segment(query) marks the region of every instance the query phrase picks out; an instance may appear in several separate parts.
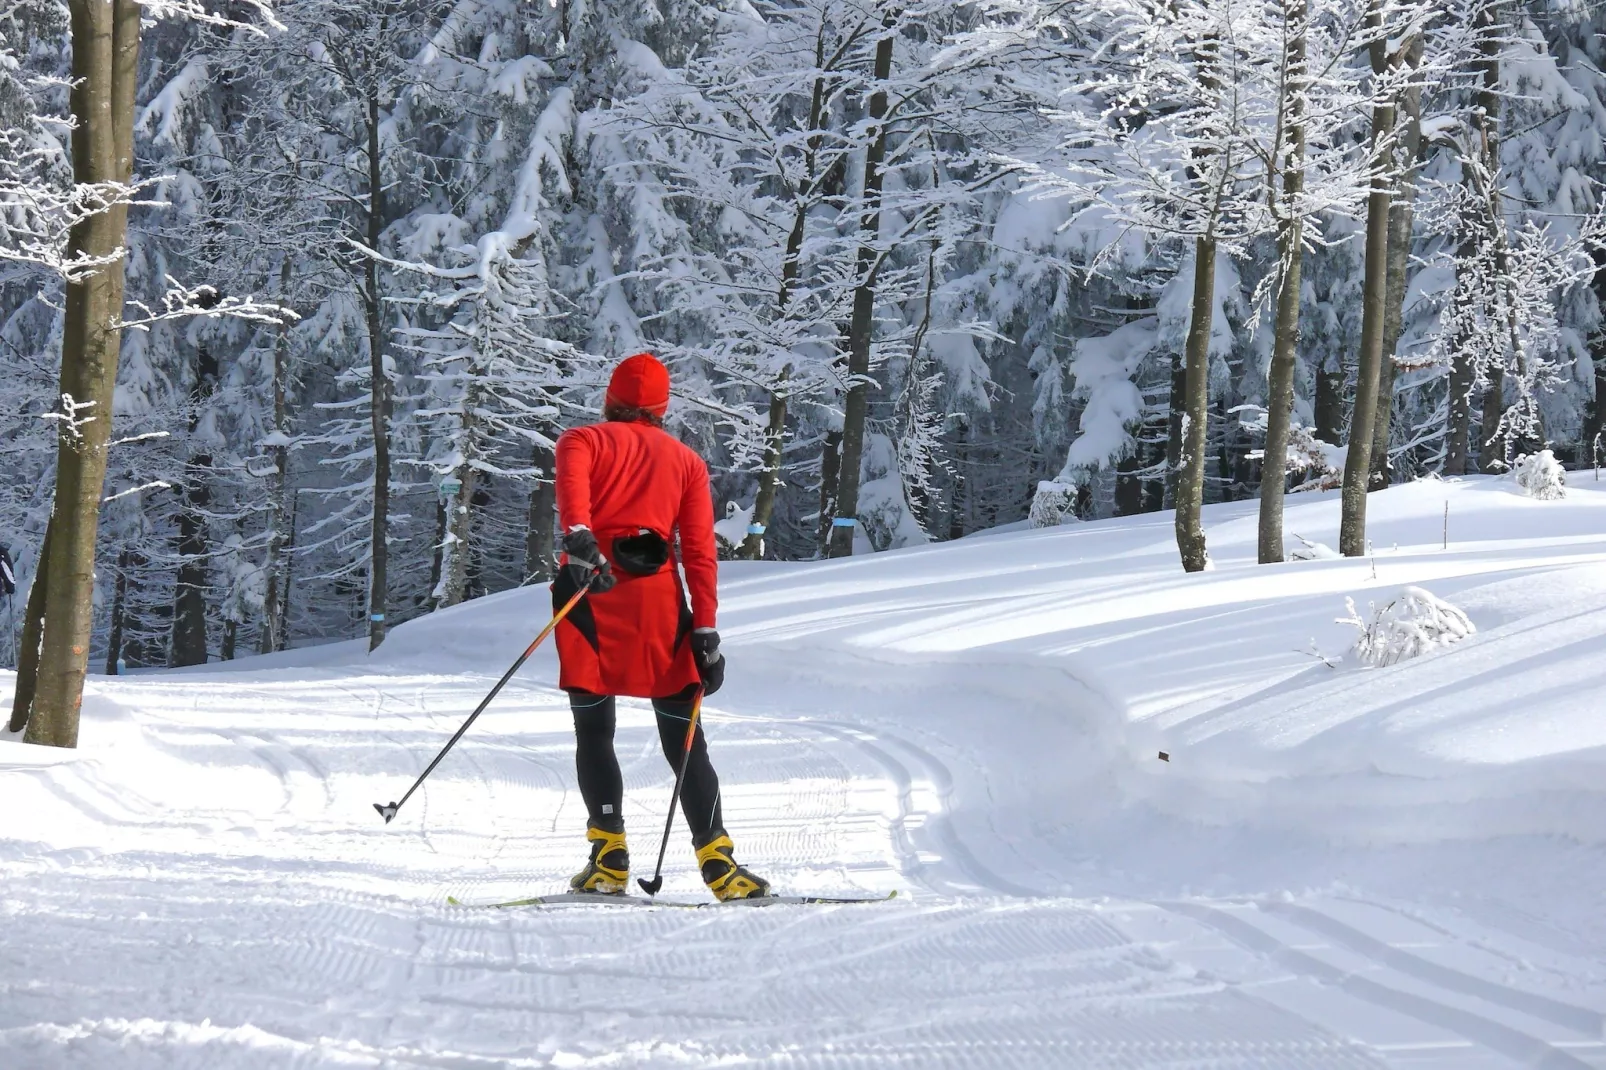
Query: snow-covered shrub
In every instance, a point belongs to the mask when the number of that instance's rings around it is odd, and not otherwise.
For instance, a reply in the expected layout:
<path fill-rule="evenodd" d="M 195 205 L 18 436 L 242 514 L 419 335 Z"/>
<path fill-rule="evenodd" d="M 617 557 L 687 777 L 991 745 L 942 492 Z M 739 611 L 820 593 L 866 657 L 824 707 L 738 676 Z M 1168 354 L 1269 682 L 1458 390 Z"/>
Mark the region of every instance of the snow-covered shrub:
<path fill-rule="evenodd" d="M 1077 486 L 1050 480 L 1040 481 L 1032 502 L 1029 517 L 1030 526 L 1034 528 L 1047 528 L 1078 521 L 1073 509 L 1079 492 Z"/>
<path fill-rule="evenodd" d="M 1548 448 L 1535 453 L 1519 456 L 1513 465 L 1512 476 L 1527 496 L 1541 500 L 1556 500 L 1565 497 L 1565 474 L 1562 466 Z"/>
<path fill-rule="evenodd" d="M 1345 599 L 1349 616 L 1338 621 L 1356 627 L 1360 633 L 1351 652 L 1364 664 L 1380 667 L 1391 665 L 1458 642 L 1474 634 L 1474 625 L 1462 611 L 1420 587 L 1404 587 L 1399 596 L 1379 609 L 1371 603 L 1372 619 L 1369 623 L 1360 617 L 1352 599 Z"/>
<path fill-rule="evenodd" d="M 713 526 L 720 558 L 730 558 L 738 547 L 745 541 L 754 510 L 751 506 L 744 509 L 735 501 L 727 502 L 725 518 L 715 522 Z"/>
<path fill-rule="evenodd" d="M 1342 556 L 1330 547 L 1323 543 L 1311 541 L 1296 533 L 1292 533 L 1294 539 L 1298 540 L 1301 545 L 1293 548 L 1288 554 L 1289 558 L 1293 560 L 1329 560 L 1338 559 Z"/>

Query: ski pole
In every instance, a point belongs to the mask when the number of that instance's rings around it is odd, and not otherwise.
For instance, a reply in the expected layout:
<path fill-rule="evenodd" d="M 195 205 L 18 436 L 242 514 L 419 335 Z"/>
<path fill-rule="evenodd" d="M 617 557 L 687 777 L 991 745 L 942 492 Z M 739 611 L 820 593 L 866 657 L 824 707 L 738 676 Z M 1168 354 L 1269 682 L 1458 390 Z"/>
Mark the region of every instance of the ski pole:
<path fill-rule="evenodd" d="M 699 686 L 691 712 L 681 762 L 677 772 L 654 876 L 651 880 L 638 879 L 638 883 L 649 897 L 656 895 L 663 883 L 662 868 L 678 802 L 696 733 L 704 690 Z"/>
<path fill-rule="evenodd" d="M 399 801 L 388 804 L 373 804 L 386 823 L 390 823 L 400 809 L 465 733 L 473 722 L 486 708 L 503 687 L 589 590 L 598 573 L 593 572 L 581 587 L 553 617 L 549 623 L 505 673 Z"/>

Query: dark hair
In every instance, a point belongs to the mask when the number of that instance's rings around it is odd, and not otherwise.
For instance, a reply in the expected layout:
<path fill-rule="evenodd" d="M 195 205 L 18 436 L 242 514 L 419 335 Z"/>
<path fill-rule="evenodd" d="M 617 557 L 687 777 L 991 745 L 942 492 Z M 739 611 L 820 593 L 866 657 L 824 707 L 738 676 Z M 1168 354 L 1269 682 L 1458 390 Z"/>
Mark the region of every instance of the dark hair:
<path fill-rule="evenodd" d="M 604 404 L 603 415 L 605 420 L 612 422 L 646 422 L 660 429 L 663 425 L 663 415 L 644 408 L 626 406 L 608 399 Z"/>

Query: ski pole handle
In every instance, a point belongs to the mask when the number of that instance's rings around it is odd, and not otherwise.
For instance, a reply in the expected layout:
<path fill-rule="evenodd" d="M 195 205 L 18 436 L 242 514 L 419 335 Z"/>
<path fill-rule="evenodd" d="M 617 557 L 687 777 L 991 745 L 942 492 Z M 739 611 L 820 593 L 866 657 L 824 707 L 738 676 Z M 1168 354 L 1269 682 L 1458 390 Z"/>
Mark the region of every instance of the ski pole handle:
<path fill-rule="evenodd" d="M 593 572 L 580 588 L 554 616 L 480 703 L 399 801 L 388 804 L 373 804 L 386 823 L 390 823 L 399 810 L 436 767 L 517 671 L 590 589 L 598 573 Z"/>

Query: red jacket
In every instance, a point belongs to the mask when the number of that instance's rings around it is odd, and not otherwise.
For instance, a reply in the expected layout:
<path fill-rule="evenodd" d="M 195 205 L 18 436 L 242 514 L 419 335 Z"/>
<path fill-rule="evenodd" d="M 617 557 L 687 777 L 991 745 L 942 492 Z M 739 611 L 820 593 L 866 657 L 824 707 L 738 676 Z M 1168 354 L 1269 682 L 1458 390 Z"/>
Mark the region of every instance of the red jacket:
<path fill-rule="evenodd" d="M 556 632 L 561 666 L 560 687 L 600 693 L 665 698 L 699 682 L 687 637 L 691 629 L 717 626 L 717 559 L 709 478 L 706 464 L 694 451 L 649 422 L 615 422 L 575 428 L 560 436 L 556 449 L 556 494 L 561 530 L 581 525 L 592 529 L 604 554 L 613 560 L 613 539 L 650 530 L 672 545 L 677 537 L 691 603 L 689 612 L 674 560 L 653 576 L 632 575 L 615 565 L 616 586 L 604 594 L 588 595 Z M 562 575 L 554 588 L 555 606 L 566 599 Z"/>

